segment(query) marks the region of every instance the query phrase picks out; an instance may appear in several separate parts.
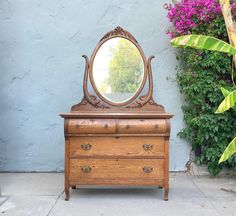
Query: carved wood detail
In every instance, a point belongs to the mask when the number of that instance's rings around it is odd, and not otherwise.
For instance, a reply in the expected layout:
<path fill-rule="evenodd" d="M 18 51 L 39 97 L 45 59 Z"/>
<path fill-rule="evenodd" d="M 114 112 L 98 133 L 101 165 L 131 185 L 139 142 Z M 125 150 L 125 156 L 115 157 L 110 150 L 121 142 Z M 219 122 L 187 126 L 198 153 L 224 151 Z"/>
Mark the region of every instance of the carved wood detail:
<path fill-rule="evenodd" d="M 148 93 L 144 95 L 139 96 L 134 102 L 127 106 L 127 108 L 139 108 L 143 107 L 146 103 L 150 102 L 151 99 L 152 101 L 150 104 L 151 105 L 156 105 L 156 104 L 153 100 L 152 98 L 153 86 L 153 82 L 152 73 L 151 62 L 153 58 L 156 58 L 153 56 L 151 56 L 148 58 L 147 65 L 148 78 L 149 86 Z"/>
<path fill-rule="evenodd" d="M 88 80 L 91 83 L 93 88 L 94 88 L 93 82 L 91 82 L 90 72 L 91 68 L 92 61 L 85 55 L 81 56 L 85 59 L 85 67 L 83 85 L 83 92 L 84 96 L 81 102 L 73 106 L 72 106 L 71 110 L 75 112 L 79 110 L 92 110 L 107 111 L 112 109 L 112 111 L 125 111 L 127 112 L 136 110 L 139 111 L 164 111 L 164 107 L 154 102 L 152 94 L 153 92 L 153 82 L 151 62 L 154 56 L 150 56 L 147 60 L 145 57 L 142 50 L 137 41 L 132 34 L 122 28 L 118 26 L 113 30 L 109 32 L 104 35 L 95 49 L 94 54 L 93 52 L 92 58 L 96 53 L 97 49 L 100 47 L 101 43 L 103 43 L 111 38 L 120 36 L 128 39 L 136 45 L 143 57 L 145 70 L 146 74 L 145 73 L 144 79 L 148 79 L 148 91 L 146 94 L 142 94 L 142 92 L 129 103 L 123 106 L 119 106 L 113 105 L 102 100 L 97 94 L 96 90 L 94 90 L 96 95 L 89 93 L 88 88 Z M 143 84 L 142 88 L 145 86 Z"/>
<path fill-rule="evenodd" d="M 138 44 L 137 40 L 135 39 L 133 35 L 119 26 L 114 29 L 115 30 L 110 31 L 104 35 L 100 41 L 101 42 L 102 42 L 113 37 L 118 36 L 122 36 L 128 39 L 129 39 L 134 42 Z"/>
<path fill-rule="evenodd" d="M 76 109 L 80 106 L 85 106 L 89 103 L 90 104 L 95 108 L 100 108 L 104 109 L 105 108 L 109 109 L 110 107 L 107 105 L 96 96 L 95 95 L 91 95 L 88 90 L 88 77 L 90 65 L 89 58 L 85 55 L 81 56 L 84 58 L 86 63 L 85 68 L 83 84 L 83 89 L 84 97 L 80 103 L 73 106 L 72 107 L 72 111 Z"/>

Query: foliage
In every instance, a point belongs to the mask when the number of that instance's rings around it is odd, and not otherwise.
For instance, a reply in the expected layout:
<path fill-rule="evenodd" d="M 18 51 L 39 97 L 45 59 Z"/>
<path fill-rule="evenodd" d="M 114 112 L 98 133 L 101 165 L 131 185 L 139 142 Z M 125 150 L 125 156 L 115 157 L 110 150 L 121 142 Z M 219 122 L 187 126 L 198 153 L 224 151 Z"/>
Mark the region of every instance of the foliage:
<path fill-rule="evenodd" d="M 220 163 L 225 161 L 229 159 L 230 157 L 236 153 L 236 136 L 230 143 L 225 150 L 221 157 L 219 161 Z"/>
<path fill-rule="evenodd" d="M 139 86 L 142 73 L 142 59 L 139 52 L 138 52 L 136 47 L 131 43 L 127 40 L 119 40 L 119 41 L 116 47 L 111 52 L 113 56 L 112 57 L 111 61 L 109 63 L 109 75 L 107 81 L 107 82 L 111 87 L 111 92 L 130 93 L 132 93 L 136 91 Z"/>
<path fill-rule="evenodd" d="M 221 16 L 222 13 L 219 1 L 215 0 L 183 0 L 179 2 L 176 2 L 175 0 L 175 4 L 165 4 L 165 8 L 169 11 L 167 16 L 169 20 L 173 25 L 173 28 L 169 29 L 168 34 L 173 38 L 177 36 L 189 34 L 193 32 L 190 30 L 198 28 L 200 26 L 210 22 L 216 18 L 217 16 Z M 234 3 L 233 2 L 231 6 L 233 15 L 235 15 L 236 13 L 236 4 Z"/>
<path fill-rule="evenodd" d="M 213 37 L 201 35 L 187 35 L 183 36 L 177 37 L 171 40 L 171 42 L 172 46 L 177 47 L 185 47 L 183 48 L 190 47 L 196 49 L 203 49 L 215 51 L 228 53 L 233 55 L 236 54 L 236 49 L 229 44 L 221 40 L 217 39 Z M 222 87 L 221 89 L 222 93 L 225 98 L 221 103 L 215 113 L 219 114 L 224 112 L 233 107 L 235 111 L 236 99 L 236 90 L 235 90 L 231 92 Z M 223 162 L 230 158 L 236 151 L 236 136 L 230 143 L 222 155 L 219 161 L 219 163 Z"/>
<path fill-rule="evenodd" d="M 219 88 L 222 86 L 232 91 L 231 72 L 232 59 L 228 54 L 215 52 L 206 50 L 197 50 L 190 48 L 186 48 L 178 50 L 177 57 L 180 63 L 177 69 L 177 80 L 180 87 L 180 90 L 183 95 L 184 103 L 182 107 L 184 114 L 185 128 L 179 134 L 180 137 L 185 139 L 191 143 L 193 148 L 197 154 L 197 164 L 208 164 L 208 169 L 212 175 L 217 175 L 223 167 L 227 167 L 236 168 L 236 157 L 232 157 L 224 163 L 218 164 L 219 159 L 227 144 L 235 135 L 236 121 L 236 112 L 230 111 L 221 115 L 215 115 L 214 113 L 220 103 L 224 99 Z M 169 20 L 172 24 L 172 29 L 169 30 L 169 34 L 177 36 L 187 33 L 213 36 L 228 42 L 227 33 L 223 16 L 219 13 L 213 13 L 207 6 L 204 10 L 206 15 L 211 15 L 211 22 L 202 20 L 202 15 L 188 16 L 182 9 L 179 5 L 185 7 L 188 1 L 182 1 L 168 7 L 169 13 L 171 8 L 175 8 L 176 14 L 180 13 L 184 16 L 186 14 L 186 20 L 189 19 L 195 22 L 195 26 L 188 25 L 188 27 L 182 31 L 176 25 L 176 21 Z M 211 0 L 212 4 L 218 3 L 218 2 Z M 204 1 L 195 0 L 200 4 Z M 178 19 L 177 14 L 175 19 Z"/>
<path fill-rule="evenodd" d="M 230 109 L 230 108 L 234 109 L 235 112 L 236 110 L 236 90 L 235 90 L 231 92 L 223 88 L 221 88 L 222 94 L 223 94 L 225 98 L 221 103 L 215 113 L 222 113 Z M 223 153 L 219 161 L 219 163 L 223 162 L 227 160 L 236 153 L 236 136 L 229 144 Z"/>
<path fill-rule="evenodd" d="M 190 29 L 195 28 L 200 25 L 210 21 L 214 19 L 217 14 L 221 14 L 221 11 L 220 6 L 217 1 L 211 0 L 196 0 L 194 1 L 185 1 L 177 2 L 173 5 L 167 5 L 168 13 L 168 17 L 171 23 L 173 24 L 174 28 L 170 31 L 168 32 L 172 38 L 177 36 L 186 34 L 190 34 Z"/>
<path fill-rule="evenodd" d="M 230 108 L 235 106 L 236 104 L 236 90 L 235 90 L 231 92 L 230 91 L 226 97 L 225 95 L 225 98 L 221 103 L 215 113 L 222 113 L 230 109 Z M 224 91 L 225 93 L 225 90 Z"/>
<path fill-rule="evenodd" d="M 174 47 L 182 47 L 180 48 L 190 47 L 195 49 L 199 49 L 215 51 L 222 52 L 233 55 L 236 54 L 236 49 L 229 44 L 224 41 L 218 39 L 210 36 L 200 35 L 194 35 L 190 34 L 192 35 L 186 35 L 178 37 L 175 38 L 171 40 L 171 45 Z"/>

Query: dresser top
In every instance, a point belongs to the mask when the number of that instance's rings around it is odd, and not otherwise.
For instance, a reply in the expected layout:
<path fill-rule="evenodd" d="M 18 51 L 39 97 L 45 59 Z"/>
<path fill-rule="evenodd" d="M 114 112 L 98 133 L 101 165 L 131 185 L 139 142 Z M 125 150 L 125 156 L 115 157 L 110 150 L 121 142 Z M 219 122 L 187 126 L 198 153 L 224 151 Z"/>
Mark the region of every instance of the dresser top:
<path fill-rule="evenodd" d="M 60 113 L 59 115 L 64 118 L 132 118 L 137 118 L 141 119 L 145 118 L 158 119 L 169 119 L 173 117 L 174 115 L 164 112 L 119 112 L 121 113 L 117 112 L 87 112 L 83 111 L 85 112 L 76 112 Z"/>

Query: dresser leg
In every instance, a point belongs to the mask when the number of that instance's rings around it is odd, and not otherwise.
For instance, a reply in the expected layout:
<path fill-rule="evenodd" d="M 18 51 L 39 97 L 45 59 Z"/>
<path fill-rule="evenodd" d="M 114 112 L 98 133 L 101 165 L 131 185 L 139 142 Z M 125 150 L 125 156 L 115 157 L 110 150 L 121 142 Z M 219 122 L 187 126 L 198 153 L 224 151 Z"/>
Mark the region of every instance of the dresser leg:
<path fill-rule="evenodd" d="M 73 184 L 72 189 L 76 189 L 76 186 L 74 185 Z"/>
<path fill-rule="evenodd" d="M 69 187 L 65 189 L 65 200 L 68 201 L 70 197 L 69 191 Z"/>
<path fill-rule="evenodd" d="M 163 189 L 163 187 L 162 186 L 158 186 L 159 189 Z"/>
<path fill-rule="evenodd" d="M 165 188 L 164 191 L 164 200 L 167 201 L 168 201 L 169 188 Z"/>

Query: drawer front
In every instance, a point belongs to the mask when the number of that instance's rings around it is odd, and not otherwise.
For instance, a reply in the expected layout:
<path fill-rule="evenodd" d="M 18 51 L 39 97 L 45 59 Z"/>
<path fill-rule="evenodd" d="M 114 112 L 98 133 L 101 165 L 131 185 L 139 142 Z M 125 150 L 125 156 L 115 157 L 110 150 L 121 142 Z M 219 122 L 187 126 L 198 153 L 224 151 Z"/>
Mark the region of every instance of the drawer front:
<path fill-rule="evenodd" d="M 146 134 L 165 133 L 169 132 L 167 127 L 166 120 L 164 119 L 120 119 L 116 121 L 115 119 L 69 119 L 68 124 L 68 133 L 73 134 L 112 134 L 116 133 L 125 134 Z"/>
<path fill-rule="evenodd" d="M 150 179 L 164 179 L 164 159 L 109 159 L 105 160 L 101 159 L 70 159 L 70 179 L 117 179 L 117 180 L 122 179 L 137 179 L 141 180 Z"/>
<path fill-rule="evenodd" d="M 119 120 L 119 133 L 123 134 L 127 134 L 131 133 L 134 134 L 138 133 L 142 134 L 149 133 L 166 133 L 167 131 L 167 125 L 165 120 L 163 119 L 132 119 L 128 120 L 124 119 L 120 119 L 122 120 Z"/>
<path fill-rule="evenodd" d="M 118 137 L 120 138 L 112 137 L 70 137 L 70 157 L 80 157 L 84 156 L 99 157 L 115 156 L 124 157 L 133 157 L 137 156 L 144 157 L 148 156 L 157 157 L 164 157 L 164 137 Z"/>
<path fill-rule="evenodd" d="M 115 120 L 113 119 L 70 119 L 68 125 L 68 133 L 77 134 L 75 133 L 82 134 L 108 134 L 115 133 Z"/>

